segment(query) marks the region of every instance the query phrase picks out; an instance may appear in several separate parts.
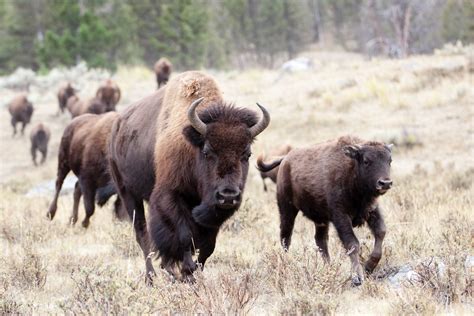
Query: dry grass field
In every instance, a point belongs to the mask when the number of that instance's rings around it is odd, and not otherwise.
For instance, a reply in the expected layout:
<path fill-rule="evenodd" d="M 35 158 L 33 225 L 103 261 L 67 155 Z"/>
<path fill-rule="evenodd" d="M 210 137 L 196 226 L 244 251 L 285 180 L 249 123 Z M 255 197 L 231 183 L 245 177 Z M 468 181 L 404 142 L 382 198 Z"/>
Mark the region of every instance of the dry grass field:
<path fill-rule="evenodd" d="M 51 222 L 45 217 L 52 194 L 26 196 L 29 190 L 42 182 L 55 179 L 58 147 L 62 131 L 70 119 L 68 114 L 57 117 L 56 86 L 43 93 L 32 91 L 31 96 L 36 109 L 32 121 L 48 123 L 52 131 L 50 154 L 45 165 L 35 168 L 30 160 L 28 136 L 12 138 L 8 111 L 2 107 L 0 116 L 0 314 L 150 314 L 305 314 L 474 314 L 474 185 L 474 60 L 472 47 L 460 53 L 413 57 L 402 60 L 364 60 L 361 56 L 344 53 L 307 53 L 315 65 L 311 70 L 281 75 L 278 71 L 261 70 L 213 72 L 227 99 L 239 105 L 253 107 L 257 100 L 271 111 L 271 126 L 259 136 L 253 147 L 252 167 L 258 154 L 284 143 L 305 146 L 347 134 L 395 143 L 392 167 L 394 187 L 380 199 L 388 230 L 383 249 L 383 257 L 377 269 L 362 286 L 354 288 L 350 282 L 350 263 L 334 230 L 330 229 L 329 246 L 332 262 L 327 266 L 315 249 L 313 224 L 300 215 L 296 221 L 292 247 L 286 254 L 279 245 L 279 222 L 274 185 L 265 193 L 257 171 L 251 167 L 242 207 L 224 226 L 218 238 L 216 249 L 203 272 L 196 272 L 197 282 L 193 285 L 171 282 L 165 273 L 160 271 L 152 288 L 144 284 L 144 264 L 131 224 L 113 219 L 111 203 L 96 212 L 87 231 L 80 226 L 69 227 L 68 220 L 72 207 L 72 193 L 60 197 L 57 217 Z M 118 110 L 148 94 L 155 88 L 154 75 L 145 68 L 119 69 L 114 77 L 122 89 L 123 98 Z M 362 257 L 366 258 L 372 249 L 373 239 L 367 227 L 355 229 L 362 246 Z M 0 104 L 4 104 L 15 94 L 12 90 L 0 90 Z M 80 92 L 90 96 L 99 82 L 89 82 Z M 80 217 L 85 215 L 81 204 Z"/>

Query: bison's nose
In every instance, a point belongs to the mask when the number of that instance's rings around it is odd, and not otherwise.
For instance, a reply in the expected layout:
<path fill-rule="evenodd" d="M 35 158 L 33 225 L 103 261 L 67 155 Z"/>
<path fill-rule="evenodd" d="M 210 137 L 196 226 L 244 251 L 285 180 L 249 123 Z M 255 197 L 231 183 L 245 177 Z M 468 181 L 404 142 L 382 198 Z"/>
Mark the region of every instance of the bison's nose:
<path fill-rule="evenodd" d="M 389 179 L 379 179 L 377 182 L 377 187 L 376 187 L 378 191 L 386 191 L 390 189 L 392 185 L 393 181 Z"/>
<path fill-rule="evenodd" d="M 239 204 L 241 198 L 241 194 L 240 190 L 231 188 L 225 188 L 222 190 L 218 190 L 216 193 L 216 198 L 220 206 L 235 206 Z"/>

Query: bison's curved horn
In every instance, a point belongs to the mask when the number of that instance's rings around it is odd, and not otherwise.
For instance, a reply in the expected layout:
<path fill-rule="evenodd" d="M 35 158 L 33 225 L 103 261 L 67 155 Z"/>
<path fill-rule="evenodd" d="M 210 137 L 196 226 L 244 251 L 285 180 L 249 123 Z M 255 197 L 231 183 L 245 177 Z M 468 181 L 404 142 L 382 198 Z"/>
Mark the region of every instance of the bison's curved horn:
<path fill-rule="evenodd" d="M 202 102 L 204 98 L 202 97 L 193 102 L 190 106 L 189 110 L 188 111 L 188 118 L 191 124 L 201 135 L 205 135 L 207 130 L 207 126 L 206 125 L 198 116 L 196 112 L 196 107 Z"/>
<path fill-rule="evenodd" d="M 252 137 L 256 137 L 259 134 L 264 130 L 266 129 L 270 122 L 270 116 L 267 110 L 262 106 L 258 103 L 257 104 L 258 108 L 259 107 L 263 114 L 263 116 L 255 125 L 250 128 L 250 132 Z"/>

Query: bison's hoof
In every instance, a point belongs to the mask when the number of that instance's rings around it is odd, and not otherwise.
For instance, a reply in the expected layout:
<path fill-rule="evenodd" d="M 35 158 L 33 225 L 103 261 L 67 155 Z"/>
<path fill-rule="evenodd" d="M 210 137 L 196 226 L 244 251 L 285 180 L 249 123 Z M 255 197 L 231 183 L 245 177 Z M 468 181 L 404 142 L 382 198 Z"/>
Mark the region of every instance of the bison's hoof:
<path fill-rule="evenodd" d="M 182 279 L 183 284 L 184 283 L 191 284 L 195 284 L 196 282 L 196 281 L 195 277 L 191 274 L 189 274 L 185 275 Z"/>
<path fill-rule="evenodd" d="M 83 221 L 82 224 L 83 229 L 84 228 L 88 228 L 89 225 L 89 221 Z"/>
<path fill-rule="evenodd" d="M 50 211 L 46 214 L 47 219 L 52 220 L 53 220 L 54 216 L 54 213 Z"/>
<path fill-rule="evenodd" d="M 356 275 L 352 277 L 352 285 L 354 286 L 358 286 L 362 285 L 363 281 L 361 277 Z"/>

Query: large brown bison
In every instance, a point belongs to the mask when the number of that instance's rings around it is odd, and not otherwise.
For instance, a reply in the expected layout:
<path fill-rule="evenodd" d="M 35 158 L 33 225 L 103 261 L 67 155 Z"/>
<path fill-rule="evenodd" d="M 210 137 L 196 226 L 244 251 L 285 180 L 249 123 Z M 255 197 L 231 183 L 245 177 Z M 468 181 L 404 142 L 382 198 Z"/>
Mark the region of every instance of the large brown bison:
<path fill-rule="evenodd" d="M 85 100 L 81 100 L 79 97 L 74 95 L 68 99 L 67 104 L 67 108 L 70 113 L 72 118 L 88 113 L 93 114 L 102 114 L 107 112 L 107 105 L 100 100 L 96 97 Z"/>
<path fill-rule="evenodd" d="M 69 81 L 67 84 L 61 87 L 60 88 L 57 95 L 59 106 L 58 115 L 60 111 L 63 114 L 66 107 L 68 99 L 76 94 L 76 88 L 75 90 Z"/>
<path fill-rule="evenodd" d="M 286 250 L 290 246 L 293 227 L 296 216 L 301 209 L 302 213 L 315 223 L 315 242 L 325 260 L 329 261 L 329 256 L 327 243 L 329 222 L 333 223 L 341 240 L 351 259 L 353 275 L 352 281 L 354 285 L 360 285 L 364 278 L 363 270 L 359 262 L 359 242 L 354 233 L 353 228 L 367 223 L 375 238 L 374 249 L 365 265 L 366 271 L 372 272 L 377 265 L 382 255 L 382 244 L 386 230 L 377 199 L 391 188 L 392 183 L 390 179 L 391 145 L 387 145 L 377 142 L 366 142 L 354 137 L 345 136 L 333 141 L 326 142 L 309 148 L 299 149 L 293 149 L 286 157 L 278 159 L 268 164 L 259 161 L 258 165 L 261 171 L 268 171 L 280 165 L 277 182 L 277 198 L 280 215 L 280 236 L 282 245 Z"/>
<path fill-rule="evenodd" d="M 268 126 L 270 119 L 268 112 L 260 106 L 263 116 L 260 120 L 253 111 L 225 103 L 214 79 L 201 72 L 191 71 L 176 76 L 167 85 L 150 96 L 128 107 L 114 125 L 110 143 L 110 163 L 112 176 L 120 196 L 134 222 L 137 239 L 145 255 L 147 282 L 151 282 L 154 271 L 150 256 L 150 246 L 144 212 L 143 199 L 150 202 L 150 218 L 149 229 L 154 246 L 162 260 L 162 266 L 174 276 L 174 265 L 179 263 L 182 280 L 193 280 L 192 275 L 197 266 L 192 257 L 195 251 L 199 249 L 198 263 L 204 265 L 208 257 L 213 253 L 219 228 L 240 206 L 248 170 L 251 145 L 255 137 Z"/>
<path fill-rule="evenodd" d="M 96 98 L 102 101 L 106 106 L 106 112 L 111 111 L 115 111 L 116 104 L 118 103 L 121 97 L 121 91 L 117 84 L 110 79 L 108 79 L 99 87 L 96 93 Z"/>
<path fill-rule="evenodd" d="M 161 85 L 165 85 L 168 81 L 172 71 L 172 65 L 170 61 L 166 58 L 161 58 L 155 63 L 154 68 L 157 82 L 157 86 L 159 89 Z"/>
<path fill-rule="evenodd" d="M 267 191 L 267 187 L 265 181 L 266 178 L 268 178 L 275 183 L 277 182 L 277 176 L 279 168 L 280 167 L 275 167 L 275 168 L 267 172 L 260 171 L 260 173 L 262 180 L 264 188 L 264 191 Z M 274 157 L 283 156 L 287 154 L 292 148 L 290 145 L 284 145 L 270 152 L 269 157 Z M 265 158 L 263 154 L 258 157 L 258 161 L 263 161 Z"/>
<path fill-rule="evenodd" d="M 47 151 L 49 139 L 51 134 L 49 128 L 42 123 L 39 123 L 32 129 L 30 134 L 31 146 L 31 154 L 33 162 L 35 166 L 37 165 L 36 158 L 36 152 L 39 151 L 42 155 L 41 163 L 42 165 L 47 157 Z"/>
<path fill-rule="evenodd" d="M 72 170 L 79 180 L 75 183 L 74 196 L 74 201 L 72 215 L 69 222 L 74 225 L 77 221 L 78 217 L 78 208 L 81 194 L 83 198 L 86 216 L 82 223 L 82 227 L 88 227 L 90 218 L 93 215 L 95 208 L 94 200 L 96 197 L 98 206 L 104 205 L 112 195 L 116 193 L 108 171 L 108 162 L 107 158 L 108 146 L 108 140 L 113 123 L 118 117 L 117 113 L 113 112 L 102 115 L 86 114 L 72 120 L 64 131 L 60 144 L 58 159 L 58 165 L 55 195 L 47 213 L 47 217 L 52 220 L 56 214 L 58 197 L 64 180 L 68 173 Z M 120 217 L 120 201 L 118 197 L 115 203 L 115 214 Z"/>
<path fill-rule="evenodd" d="M 13 128 L 13 136 L 15 136 L 17 131 L 16 128 L 16 124 L 21 121 L 22 124 L 21 135 L 24 135 L 24 131 L 26 126 L 30 121 L 34 110 L 32 103 L 27 99 L 27 94 L 20 94 L 13 99 L 9 104 L 8 109 L 11 116 L 11 124 Z"/>

